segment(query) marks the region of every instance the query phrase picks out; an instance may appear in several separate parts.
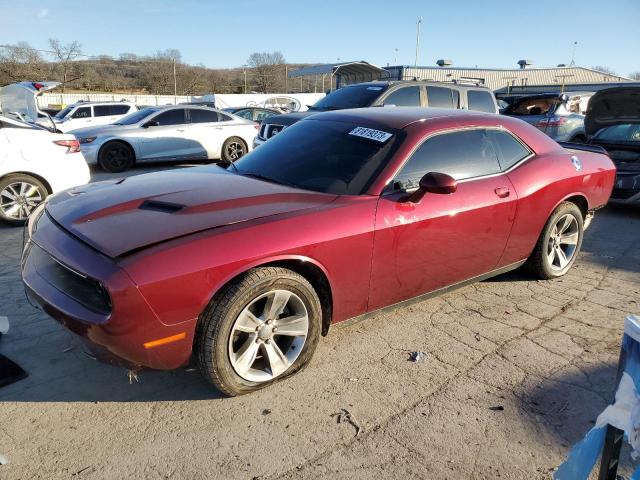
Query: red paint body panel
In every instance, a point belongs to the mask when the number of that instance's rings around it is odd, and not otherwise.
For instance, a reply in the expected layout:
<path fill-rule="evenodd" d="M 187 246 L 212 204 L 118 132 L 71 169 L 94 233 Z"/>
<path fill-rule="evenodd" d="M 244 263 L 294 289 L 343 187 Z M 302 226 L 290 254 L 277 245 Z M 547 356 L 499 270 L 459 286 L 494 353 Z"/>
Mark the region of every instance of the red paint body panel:
<path fill-rule="evenodd" d="M 552 210 L 565 198 L 583 196 L 592 210 L 607 202 L 616 172 L 608 156 L 587 152 L 569 152 L 530 125 L 509 117 L 434 109 L 378 108 L 324 113 L 313 117 L 371 127 L 404 129 L 407 136 L 377 180 L 362 196 L 337 196 L 306 191 L 235 175 L 212 166 L 140 176 L 120 182 L 103 182 L 52 197 L 30 240 L 60 262 L 101 282 L 111 294 L 112 313 L 104 317 L 91 312 L 54 287 L 41 277 L 25 249 L 23 278 L 28 291 L 47 312 L 99 348 L 131 364 L 161 369 L 172 369 L 189 362 L 198 316 L 216 293 L 233 278 L 253 267 L 287 259 L 314 263 L 328 279 L 332 296 L 332 322 L 337 322 L 474 277 L 527 258 Z M 457 192 L 448 195 L 426 194 L 418 204 L 406 202 L 406 193 L 383 193 L 385 186 L 424 139 L 437 132 L 477 126 L 503 127 L 513 133 L 531 148 L 534 155 L 506 173 L 458 182 Z M 186 331 L 186 339 L 147 350 L 142 344 Z M 578 172 L 571 161 L 572 154 L 582 160 L 582 170 Z M 161 208 L 178 208 L 173 213 Z"/>

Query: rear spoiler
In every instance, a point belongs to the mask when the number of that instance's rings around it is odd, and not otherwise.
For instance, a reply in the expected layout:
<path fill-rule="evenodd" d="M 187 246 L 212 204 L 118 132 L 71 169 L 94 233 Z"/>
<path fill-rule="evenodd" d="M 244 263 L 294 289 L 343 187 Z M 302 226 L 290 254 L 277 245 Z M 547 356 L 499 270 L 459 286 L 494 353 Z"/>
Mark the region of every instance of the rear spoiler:
<path fill-rule="evenodd" d="M 603 147 L 596 145 L 592 145 L 580 143 L 564 142 L 558 142 L 560 146 L 566 149 L 586 151 L 594 153 L 598 153 L 608 155 L 607 151 Z"/>

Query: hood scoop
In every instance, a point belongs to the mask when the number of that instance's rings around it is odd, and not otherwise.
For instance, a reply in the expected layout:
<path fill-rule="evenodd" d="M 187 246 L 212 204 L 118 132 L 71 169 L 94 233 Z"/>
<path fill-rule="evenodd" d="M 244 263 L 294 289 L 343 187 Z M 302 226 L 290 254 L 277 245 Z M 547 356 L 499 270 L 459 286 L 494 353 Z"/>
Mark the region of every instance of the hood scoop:
<path fill-rule="evenodd" d="M 186 207 L 179 204 L 161 201 L 155 200 L 145 200 L 138 208 L 142 210 L 146 210 L 159 212 L 171 214 L 176 213 Z"/>

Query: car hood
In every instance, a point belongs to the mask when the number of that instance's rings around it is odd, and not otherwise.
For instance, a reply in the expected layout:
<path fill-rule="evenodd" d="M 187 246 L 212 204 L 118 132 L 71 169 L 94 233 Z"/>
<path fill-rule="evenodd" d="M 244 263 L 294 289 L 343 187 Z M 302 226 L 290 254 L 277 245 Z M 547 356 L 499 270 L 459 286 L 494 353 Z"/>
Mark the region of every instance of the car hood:
<path fill-rule="evenodd" d="M 46 206 L 48 215 L 70 233 L 109 257 L 115 258 L 152 245 L 183 236 L 223 226 L 276 215 L 290 213 L 325 205 L 335 200 L 338 196 L 306 191 L 234 174 L 216 166 L 204 166 L 179 169 L 141 175 L 127 178 L 96 183 L 74 188 L 51 197 Z"/>
<path fill-rule="evenodd" d="M 640 123 L 640 87 L 616 87 L 598 91 L 590 98 L 585 120 L 585 130 L 588 135 L 592 135 L 602 128 L 620 124 Z"/>
<path fill-rule="evenodd" d="M 292 125 L 297 122 L 303 119 L 319 112 L 315 111 L 307 111 L 303 112 L 297 112 L 279 115 L 275 115 L 267 118 L 263 121 L 263 124 L 272 124 L 288 126 Z"/>

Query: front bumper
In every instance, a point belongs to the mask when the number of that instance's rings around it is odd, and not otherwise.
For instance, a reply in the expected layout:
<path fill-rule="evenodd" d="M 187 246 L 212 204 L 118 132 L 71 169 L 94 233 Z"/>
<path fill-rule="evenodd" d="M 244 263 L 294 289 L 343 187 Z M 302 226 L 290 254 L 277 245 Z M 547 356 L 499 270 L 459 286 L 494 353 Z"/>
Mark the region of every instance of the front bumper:
<path fill-rule="evenodd" d="M 58 226 L 45 213 L 40 216 L 35 228 L 30 224 L 26 231 L 27 239 L 22 258 L 22 279 L 28 296 L 50 316 L 83 339 L 97 359 L 114 364 L 136 368 L 174 369 L 187 364 L 191 355 L 196 319 L 170 325 L 162 323 L 127 273 L 107 257 L 102 255 L 68 234 Z M 70 270 L 98 282 L 109 292 L 111 303 L 110 311 L 106 312 L 90 308 L 75 299 L 64 283 L 56 283 L 51 276 L 45 273 L 32 254 L 33 249 L 41 249 L 54 260 Z M 151 348 L 144 344 L 177 335 L 181 340 Z"/>
<path fill-rule="evenodd" d="M 640 172 L 622 172 L 618 171 L 616 177 L 615 183 L 610 200 L 611 203 L 629 204 L 640 204 Z"/>

